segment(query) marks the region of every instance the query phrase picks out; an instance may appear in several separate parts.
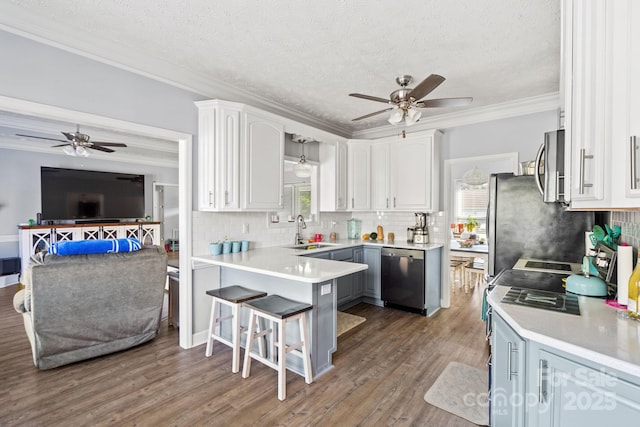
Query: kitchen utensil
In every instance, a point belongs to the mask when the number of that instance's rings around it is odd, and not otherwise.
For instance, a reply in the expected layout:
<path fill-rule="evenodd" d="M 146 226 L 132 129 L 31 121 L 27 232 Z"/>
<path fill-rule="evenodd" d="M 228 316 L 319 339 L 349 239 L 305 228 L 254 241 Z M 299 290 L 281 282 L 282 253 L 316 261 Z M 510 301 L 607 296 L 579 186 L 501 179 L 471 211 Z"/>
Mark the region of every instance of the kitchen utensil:
<path fill-rule="evenodd" d="M 607 289 L 607 285 L 605 281 L 598 277 L 593 275 L 588 277 L 583 275 L 575 275 L 575 274 L 568 277 L 566 283 L 566 291 L 569 292 L 580 295 L 600 297 L 607 296 L 608 292 Z"/>
<path fill-rule="evenodd" d="M 347 221 L 347 238 L 350 239 L 359 239 L 360 237 L 361 221 L 357 219 L 353 218 Z"/>

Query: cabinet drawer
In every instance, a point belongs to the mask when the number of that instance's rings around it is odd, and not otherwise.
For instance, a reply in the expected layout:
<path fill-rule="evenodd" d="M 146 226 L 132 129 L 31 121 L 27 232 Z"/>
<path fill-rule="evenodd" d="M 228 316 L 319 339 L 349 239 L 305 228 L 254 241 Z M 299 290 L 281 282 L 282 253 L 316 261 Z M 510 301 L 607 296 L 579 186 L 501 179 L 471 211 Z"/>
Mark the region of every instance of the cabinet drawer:
<path fill-rule="evenodd" d="M 331 259 L 339 261 L 352 261 L 353 259 L 353 249 L 349 248 L 350 249 L 344 249 L 336 250 L 331 252 Z"/>

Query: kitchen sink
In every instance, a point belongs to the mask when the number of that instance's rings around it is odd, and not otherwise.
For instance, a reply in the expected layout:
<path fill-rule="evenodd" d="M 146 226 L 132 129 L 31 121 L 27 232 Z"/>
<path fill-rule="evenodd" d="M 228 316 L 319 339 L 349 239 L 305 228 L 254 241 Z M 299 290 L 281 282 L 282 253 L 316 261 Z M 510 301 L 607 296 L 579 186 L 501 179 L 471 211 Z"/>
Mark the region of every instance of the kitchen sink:
<path fill-rule="evenodd" d="M 307 243 L 309 244 L 304 244 L 285 247 L 289 249 L 302 250 L 313 250 L 323 248 L 338 246 L 337 244 L 321 243 Z"/>

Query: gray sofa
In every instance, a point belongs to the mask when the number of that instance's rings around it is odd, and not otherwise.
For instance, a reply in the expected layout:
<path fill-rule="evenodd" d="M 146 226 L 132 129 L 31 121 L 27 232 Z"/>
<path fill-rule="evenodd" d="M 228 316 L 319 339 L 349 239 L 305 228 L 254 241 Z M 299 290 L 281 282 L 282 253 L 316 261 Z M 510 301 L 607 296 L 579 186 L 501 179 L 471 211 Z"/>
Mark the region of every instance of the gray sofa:
<path fill-rule="evenodd" d="M 167 255 L 162 247 L 152 246 L 133 252 L 124 253 L 63 256 L 35 254 L 23 278 L 24 288 L 15 294 L 14 303 L 17 311 L 23 314 L 25 328 L 31 344 L 34 363 L 39 369 L 47 369 L 129 348 L 153 339 L 158 334 L 167 274 Z"/>

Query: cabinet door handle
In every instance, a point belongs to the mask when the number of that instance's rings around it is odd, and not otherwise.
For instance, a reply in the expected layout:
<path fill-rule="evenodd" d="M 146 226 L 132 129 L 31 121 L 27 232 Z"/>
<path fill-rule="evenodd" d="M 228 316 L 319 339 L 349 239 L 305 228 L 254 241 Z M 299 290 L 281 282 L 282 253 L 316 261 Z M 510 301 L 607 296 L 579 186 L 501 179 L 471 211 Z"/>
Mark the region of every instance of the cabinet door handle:
<path fill-rule="evenodd" d="M 517 347 L 513 346 L 513 343 L 509 342 L 508 343 L 508 357 L 507 362 L 508 380 L 511 381 L 513 376 L 517 376 L 519 372 L 514 372 L 512 369 L 512 355 L 515 351 L 516 354 L 518 351 Z"/>
<path fill-rule="evenodd" d="M 589 188 L 594 185 L 590 183 L 585 183 L 585 161 L 588 159 L 593 159 L 593 155 L 586 155 L 586 149 L 582 148 L 584 149 L 580 149 L 580 159 L 579 190 L 579 194 L 584 194 L 585 188 Z"/>
<path fill-rule="evenodd" d="M 386 201 L 386 208 L 389 208 L 389 199 L 387 196 Z"/>
<path fill-rule="evenodd" d="M 631 151 L 630 156 L 631 179 L 631 183 L 630 190 L 637 190 L 638 186 L 637 167 L 637 151 L 636 136 L 630 136 L 630 147 Z"/>
<path fill-rule="evenodd" d="M 352 204 L 352 210 L 354 207 L 354 198 L 353 197 L 351 198 Z"/>
<path fill-rule="evenodd" d="M 208 203 L 209 206 L 212 206 L 213 204 L 213 191 L 209 191 L 208 194 L 209 198 Z"/>
<path fill-rule="evenodd" d="M 394 195 L 393 200 L 393 207 L 396 208 L 396 198 Z"/>
<path fill-rule="evenodd" d="M 543 359 L 540 359 L 538 369 L 538 399 L 539 403 L 547 403 L 547 361 Z"/>

